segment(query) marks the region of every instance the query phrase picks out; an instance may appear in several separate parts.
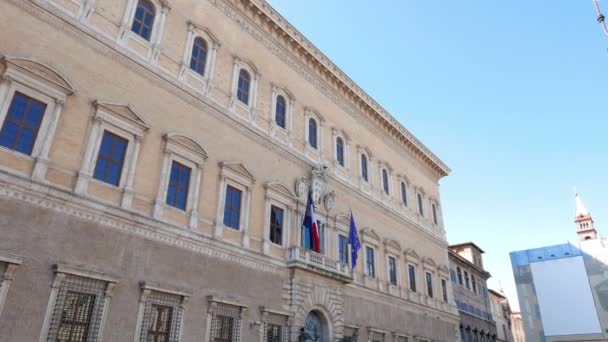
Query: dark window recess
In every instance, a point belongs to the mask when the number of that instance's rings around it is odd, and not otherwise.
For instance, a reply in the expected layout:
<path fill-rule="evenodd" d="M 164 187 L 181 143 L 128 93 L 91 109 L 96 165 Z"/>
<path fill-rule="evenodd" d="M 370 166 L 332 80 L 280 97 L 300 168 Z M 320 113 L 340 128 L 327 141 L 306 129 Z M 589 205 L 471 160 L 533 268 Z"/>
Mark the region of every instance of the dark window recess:
<path fill-rule="evenodd" d="M 274 244 L 282 245 L 283 228 L 283 224 L 284 210 L 273 205 L 271 206 L 270 229 L 270 238 L 271 242 L 276 243 Z"/>
<path fill-rule="evenodd" d="M 432 298 L 434 294 L 433 293 L 432 274 L 428 272 L 426 272 L 426 279 L 427 295 Z"/>
<path fill-rule="evenodd" d="M 202 76 L 204 76 L 208 49 L 205 41 L 202 38 L 198 37 L 194 40 L 193 44 L 190 65 L 191 69 Z"/>
<path fill-rule="evenodd" d="M 216 337 L 214 338 L 214 342 L 233 342 L 234 319 L 235 318 L 221 315 L 217 315 L 216 318 L 217 322 L 216 333 Z"/>
<path fill-rule="evenodd" d="M 75 342 L 87 341 L 96 298 L 94 294 L 85 293 L 74 291 L 67 291 L 64 301 L 63 309 L 57 335 L 57 341 Z"/>
<path fill-rule="evenodd" d="M 282 327 L 281 325 L 273 324 L 267 324 L 266 338 L 266 342 L 282 342 Z"/>
<path fill-rule="evenodd" d="M 135 15 L 132 26 L 132 31 L 148 41 L 150 40 L 151 35 L 154 22 L 155 11 L 154 7 L 150 1 L 143 0 L 139 0 L 137 6 Z"/>
<path fill-rule="evenodd" d="M 239 73 L 237 89 L 237 99 L 244 104 L 249 105 L 250 86 L 251 80 L 250 75 L 245 69 L 241 69 Z"/>
<path fill-rule="evenodd" d="M 339 164 L 339 165 L 344 166 L 344 143 L 342 139 L 343 138 L 338 137 L 336 140 L 336 158 Z"/>
<path fill-rule="evenodd" d="M 372 278 L 375 278 L 375 271 L 374 250 L 370 247 L 366 247 L 366 265 L 367 275 Z"/>
<path fill-rule="evenodd" d="M 367 182 L 369 181 L 368 176 L 368 161 L 366 155 L 361 154 L 361 175 L 363 179 Z"/>
<path fill-rule="evenodd" d="M 187 205 L 187 201 L 191 171 L 191 169 L 175 161 L 173 161 L 171 169 L 167 193 L 166 203 L 171 206 L 184 210 L 186 210 Z"/>
<path fill-rule="evenodd" d="M 172 307 L 155 304 L 151 304 L 151 312 L 153 321 L 149 329 L 148 334 L 148 341 L 153 342 L 164 342 L 169 341 L 170 336 L 171 332 L 171 328 L 173 313 L 173 309 Z"/>
<path fill-rule="evenodd" d="M 122 170 L 128 141 L 125 139 L 107 131 L 104 131 L 94 172 L 93 177 L 98 180 L 117 186 L 119 185 Z"/>
<path fill-rule="evenodd" d="M 286 101 L 284 97 L 280 95 L 276 98 L 275 118 L 275 122 L 278 126 L 282 128 L 286 128 Z"/>
<path fill-rule="evenodd" d="M 224 225 L 239 230 L 240 218 L 241 204 L 242 192 L 239 190 L 231 186 L 227 186 L 226 191 L 226 195 L 224 213 Z"/>
<path fill-rule="evenodd" d="M 25 154 L 30 155 L 34 146 L 43 117 L 47 105 L 21 93 L 15 92 L 0 133 L 0 145 Z"/>
<path fill-rule="evenodd" d="M 348 264 L 349 263 L 348 248 L 348 240 L 347 236 L 339 235 L 339 261 L 343 263 Z"/>
<path fill-rule="evenodd" d="M 390 256 L 389 255 L 388 261 L 389 259 L 389 278 L 390 284 L 397 286 L 397 269 L 396 260 L 394 257 Z"/>
<path fill-rule="evenodd" d="M 310 118 L 308 124 L 308 142 L 310 146 L 316 149 L 318 148 L 317 139 L 317 123 L 314 119 Z"/>
<path fill-rule="evenodd" d="M 415 266 L 411 265 L 408 265 L 408 269 L 409 285 L 411 291 L 416 292 L 416 283 Z"/>

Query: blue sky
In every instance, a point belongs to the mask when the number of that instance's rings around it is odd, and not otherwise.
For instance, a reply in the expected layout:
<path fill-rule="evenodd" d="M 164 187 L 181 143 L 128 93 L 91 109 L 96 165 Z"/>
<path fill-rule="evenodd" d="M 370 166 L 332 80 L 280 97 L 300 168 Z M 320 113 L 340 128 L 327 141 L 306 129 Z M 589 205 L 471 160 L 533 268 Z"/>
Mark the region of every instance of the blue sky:
<path fill-rule="evenodd" d="M 608 145 L 606 133 L 608 129 L 608 37 L 604 36 L 597 22 L 591 0 L 503 0 L 430 1 L 426 0 L 379 1 L 313 0 L 270 0 L 271 4 L 342 69 L 452 168 L 452 174 L 441 182 L 443 213 L 450 244 L 473 240 L 487 252 L 484 257 L 486 268 L 494 275 L 489 285 L 497 290 L 499 279 L 514 308 L 518 306 L 508 252 L 576 240 L 574 219 L 574 186 L 581 195 L 602 233 L 608 231 Z M 608 13 L 608 0 L 601 0 L 603 5 Z"/>

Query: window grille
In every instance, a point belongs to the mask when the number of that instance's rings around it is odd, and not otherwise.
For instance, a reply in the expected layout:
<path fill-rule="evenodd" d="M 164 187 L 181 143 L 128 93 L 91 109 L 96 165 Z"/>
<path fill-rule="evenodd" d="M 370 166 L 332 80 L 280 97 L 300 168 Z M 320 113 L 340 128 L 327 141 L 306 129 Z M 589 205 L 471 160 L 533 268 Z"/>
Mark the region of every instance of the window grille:
<path fill-rule="evenodd" d="M 141 327 L 140 342 L 178 342 L 181 320 L 183 312 L 182 308 L 183 298 L 182 296 L 156 291 L 151 291 L 145 306 Z"/>
<path fill-rule="evenodd" d="M 210 334 L 212 342 L 240 342 L 240 328 L 241 324 L 240 313 L 241 308 L 237 306 L 221 303 L 217 303 L 217 307 L 214 311 L 212 315 L 211 329 Z"/>
<path fill-rule="evenodd" d="M 285 342 L 289 340 L 289 330 L 287 324 L 287 317 L 275 314 L 268 314 L 268 315 L 264 324 L 265 325 L 264 330 L 265 335 L 264 337 L 264 341 L 269 342 Z"/>
<path fill-rule="evenodd" d="M 66 275 L 60 286 L 51 319 L 48 337 L 47 341 L 76 342 L 80 342 L 97 341 L 100 327 L 104 303 L 105 303 L 105 292 L 107 285 L 106 281 L 99 280 L 70 275 Z"/>
<path fill-rule="evenodd" d="M 344 327 L 343 341 L 346 342 L 357 342 L 358 336 L 358 329 L 356 328 L 348 327 Z"/>

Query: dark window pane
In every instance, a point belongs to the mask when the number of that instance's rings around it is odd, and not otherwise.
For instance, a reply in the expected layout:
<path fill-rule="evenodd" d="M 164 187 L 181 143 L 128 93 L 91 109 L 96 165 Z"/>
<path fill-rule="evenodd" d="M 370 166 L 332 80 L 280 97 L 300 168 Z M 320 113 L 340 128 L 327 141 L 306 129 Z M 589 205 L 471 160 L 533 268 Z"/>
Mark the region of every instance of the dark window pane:
<path fill-rule="evenodd" d="M 284 97 L 280 95 L 278 95 L 276 101 L 276 105 L 275 120 L 277 125 L 283 128 L 287 127 L 286 126 L 286 102 Z"/>
<path fill-rule="evenodd" d="M 249 73 L 245 70 L 241 69 L 239 73 L 238 83 L 237 90 L 237 96 L 238 100 L 245 104 L 249 105 L 249 95 L 250 81 L 250 77 Z"/>
<path fill-rule="evenodd" d="M 15 92 L 10 106 L 0 133 L 0 145 L 25 154 L 31 154 L 42 120 L 46 105 L 43 103 L 18 92 Z"/>
<path fill-rule="evenodd" d="M 366 181 L 368 181 L 368 164 L 366 155 L 361 154 L 361 172 L 362 178 Z"/>
<path fill-rule="evenodd" d="M 383 169 L 382 171 L 382 175 L 383 189 L 386 194 L 389 194 L 389 186 L 388 175 L 386 169 Z"/>
<path fill-rule="evenodd" d="M 270 229 L 270 239 L 273 243 L 277 244 L 282 245 L 283 225 L 283 219 L 284 213 L 283 209 L 279 208 L 275 206 L 271 206 Z"/>
<path fill-rule="evenodd" d="M 150 39 L 150 35 L 154 22 L 155 10 L 153 5 L 149 1 L 145 0 L 139 0 L 137 6 L 136 12 L 133 21 L 132 27 L 132 31 L 148 41 Z"/>
<path fill-rule="evenodd" d="M 372 278 L 375 278 L 375 266 L 374 255 L 374 251 L 371 247 L 366 247 L 366 261 L 367 275 Z"/>
<path fill-rule="evenodd" d="M 189 190 L 189 185 L 191 172 L 190 168 L 173 160 L 170 173 L 166 203 L 169 205 L 186 211 L 187 201 L 187 197 Z"/>
<path fill-rule="evenodd" d="M 433 296 L 432 278 L 432 274 L 427 272 L 426 275 L 426 281 L 427 291 L 427 295 L 432 298 Z"/>
<path fill-rule="evenodd" d="M 205 66 L 207 54 L 207 45 L 203 39 L 199 37 L 194 40 L 193 46 L 190 64 L 191 69 L 203 76 L 205 71 Z"/>
<path fill-rule="evenodd" d="M 308 141 L 310 146 L 316 149 L 317 147 L 317 123 L 313 118 L 309 119 L 309 127 Z"/>
<path fill-rule="evenodd" d="M 415 267 L 412 265 L 408 265 L 408 273 L 410 290 L 411 290 L 414 292 L 416 292 L 416 284 Z"/>
<path fill-rule="evenodd" d="M 336 155 L 339 165 L 344 166 L 344 144 L 342 138 L 338 137 L 336 140 Z"/>
<path fill-rule="evenodd" d="M 119 185 L 128 140 L 104 130 L 104 132 L 93 176 L 96 179 L 117 186 Z"/>
<path fill-rule="evenodd" d="M 347 236 L 339 235 L 339 258 L 340 262 L 348 264 L 349 260 L 348 253 L 348 240 Z"/>
<path fill-rule="evenodd" d="M 241 191 L 231 186 L 226 186 L 226 198 L 224 210 L 224 225 L 238 230 L 240 221 L 241 199 Z"/>

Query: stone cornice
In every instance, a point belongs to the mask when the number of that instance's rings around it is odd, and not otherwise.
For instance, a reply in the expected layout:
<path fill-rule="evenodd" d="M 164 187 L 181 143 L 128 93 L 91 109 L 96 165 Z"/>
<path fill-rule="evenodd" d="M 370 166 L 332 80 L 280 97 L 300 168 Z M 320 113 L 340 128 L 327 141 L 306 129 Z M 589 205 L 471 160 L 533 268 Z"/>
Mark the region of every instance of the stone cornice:
<path fill-rule="evenodd" d="M 217 6 L 221 3 L 233 6 L 245 14 L 260 28 L 276 40 L 281 41 L 284 47 L 310 69 L 314 70 L 321 79 L 328 84 L 354 107 L 354 109 L 369 115 L 375 123 L 391 134 L 393 138 L 406 147 L 417 157 L 441 177 L 445 176 L 451 172 L 449 168 L 410 132 L 369 95 L 361 88 L 302 34 L 264 0 L 209 0 Z"/>

